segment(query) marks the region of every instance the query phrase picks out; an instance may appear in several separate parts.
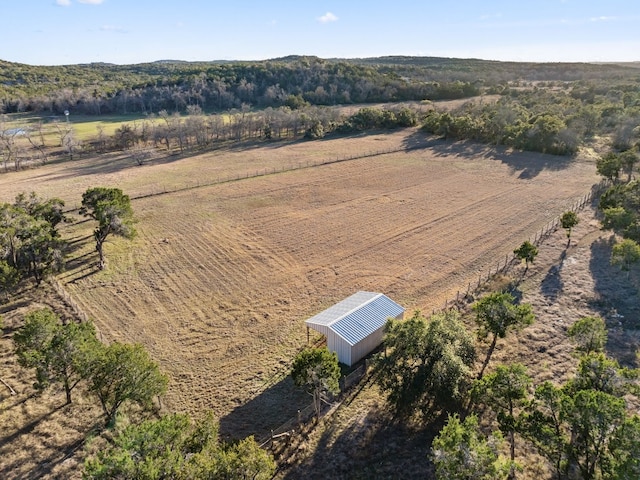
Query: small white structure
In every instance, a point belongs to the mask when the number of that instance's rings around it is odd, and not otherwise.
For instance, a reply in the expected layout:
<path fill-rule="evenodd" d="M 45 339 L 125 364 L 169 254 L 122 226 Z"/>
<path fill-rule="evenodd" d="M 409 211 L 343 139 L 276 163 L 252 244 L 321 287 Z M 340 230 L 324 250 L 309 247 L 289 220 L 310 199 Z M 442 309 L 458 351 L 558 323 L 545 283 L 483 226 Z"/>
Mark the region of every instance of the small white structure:
<path fill-rule="evenodd" d="M 387 319 L 391 318 L 402 319 L 405 309 L 381 293 L 360 291 L 305 321 L 307 328 L 311 328 L 326 336 L 328 350 L 337 353 L 338 361 L 350 367 L 373 350 L 382 342 L 384 329 Z"/>

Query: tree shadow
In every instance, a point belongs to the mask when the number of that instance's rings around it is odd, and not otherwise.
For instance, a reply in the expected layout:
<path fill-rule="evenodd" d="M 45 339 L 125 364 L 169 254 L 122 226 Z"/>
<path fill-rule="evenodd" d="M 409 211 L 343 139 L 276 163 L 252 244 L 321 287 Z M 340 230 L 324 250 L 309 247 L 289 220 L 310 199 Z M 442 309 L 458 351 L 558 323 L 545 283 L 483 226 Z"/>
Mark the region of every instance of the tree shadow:
<path fill-rule="evenodd" d="M 97 252 L 90 251 L 82 255 L 76 256 L 70 259 L 65 262 L 65 269 L 71 272 L 67 274 L 59 277 L 60 278 L 66 278 L 77 274 L 88 268 L 92 268 L 98 261 L 94 258 L 98 256 Z M 90 261 L 93 257 L 94 261 Z"/>
<path fill-rule="evenodd" d="M 566 251 L 563 251 L 561 262 L 557 265 L 552 265 L 541 282 L 541 292 L 544 297 L 551 302 L 555 302 L 561 293 L 563 292 L 564 284 L 561 273 L 563 264 L 562 261 L 566 255 Z"/>
<path fill-rule="evenodd" d="M 476 159 L 480 158 L 498 161 L 508 166 L 512 173 L 522 180 L 533 179 L 545 170 L 558 171 L 568 168 L 574 161 L 573 157 L 546 154 L 535 152 L 513 150 L 503 146 L 488 145 L 467 140 L 446 140 L 429 134 L 423 131 L 419 130 L 406 138 L 404 144 L 406 149 L 428 148 L 438 157 L 457 156 L 469 159 Z"/>
<path fill-rule="evenodd" d="M 59 405 L 52 410 L 24 425 L 11 434 L 7 436 L 0 438 L 0 449 L 2 449 L 10 444 L 18 438 L 24 435 L 28 435 L 44 420 L 56 412 L 66 407 L 68 405 Z M 25 402 L 25 401 L 34 397 L 34 395 L 32 395 L 17 403 L 12 406 L 13 408 Z"/>
<path fill-rule="evenodd" d="M 444 423 L 442 415 L 430 424 L 409 426 L 403 422 L 395 421 L 388 412 L 371 407 L 366 413 L 348 418 L 349 425 L 344 427 L 339 408 L 329 419 L 324 421 L 324 429 L 312 454 L 301 463 L 282 473 L 284 480 L 294 480 L 299 478 L 314 479 L 358 479 L 381 478 L 407 479 L 420 478 L 433 478 L 434 470 L 428 454 L 432 442 Z"/>
<path fill-rule="evenodd" d="M 268 438 L 271 432 L 292 419 L 296 418 L 299 410 L 305 409 L 311 402 L 311 397 L 300 389 L 295 386 L 291 377 L 287 376 L 274 385 L 263 391 L 246 403 L 236 408 L 231 412 L 219 420 L 221 438 L 228 440 L 235 440 L 245 438 L 250 435 L 254 435 L 257 439 Z"/>
<path fill-rule="evenodd" d="M 608 340 L 606 348 L 608 354 L 617 360 L 623 366 L 638 367 L 635 352 L 640 346 L 638 335 L 640 328 L 640 295 L 639 290 L 629 277 L 616 266 L 611 265 L 610 261 L 612 248 L 615 243 L 615 238 L 613 234 L 606 239 L 602 238 L 593 242 L 591 248 L 590 270 L 594 283 L 595 298 L 588 303 L 605 321 L 608 328 Z"/>

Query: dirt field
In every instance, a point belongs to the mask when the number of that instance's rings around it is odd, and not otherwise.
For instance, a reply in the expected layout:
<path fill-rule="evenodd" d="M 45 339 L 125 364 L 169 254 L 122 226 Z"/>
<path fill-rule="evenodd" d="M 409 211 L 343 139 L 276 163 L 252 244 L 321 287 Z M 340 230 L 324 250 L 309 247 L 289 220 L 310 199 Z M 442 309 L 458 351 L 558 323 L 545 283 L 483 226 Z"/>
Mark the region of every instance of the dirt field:
<path fill-rule="evenodd" d="M 500 364 L 523 363 L 536 386 L 547 380 L 560 384 L 574 374 L 578 361 L 566 333 L 567 328 L 577 320 L 585 316 L 598 315 L 605 319 L 608 330 L 607 354 L 625 366 L 638 368 L 638 360 L 635 354 L 640 348 L 640 268 L 634 268 L 630 276 L 610 264 L 612 234 L 602 231 L 594 209 L 588 207 L 580 215 L 580 224 L 574 229 L 571 245 L 567 250 L 565 232 L 560 228 L 539 246 L 540 254 L 520 284 L 524 302 L 532 303 L 536 319 L 535 323 L 518 334 L 513 334 L 498 342 L 488 370 Z M 393 422 L 375 385 L 369 382 L 351 396 L 308 437 L 297 436 L 290 451 L 289 464 L 276 478 L 294 480 L 303 476 L 310 479 L 335 478 L 355 479 L 378 478 L 410 479 L 415 478 L 433 478 L 432 466 L 428 460 L 428 446 L 442 424 L 442 419 L 427 428 L 421 425 L 414 429 Z M 518 478 L 527 480 L 552 478 L 552 474 L 530 446 L 517 438 L 516 460 L 524 467 Z M 511 279 L 522 278 L 523 267 L 517 267 L 507 272 Z M 629 396 L 627 400 L 632 412 L 640 411 L 639 400 Z M 493 419 L 485 414 L 482 418 L 484 425 L 490 425 Z"/>
<path fill-rule="evenodd" d="M 104 341 L 142 342 L 172 377 L 164 409 L 199 414 L 211 408 L 219 418 L 224 436 L 263 435 L 289 418 L 309 400 L 295 390 L 286 376 L 294 354 L 307 343 L 303 320 L 358 290 L 382 291 L 411 311 L 436 309 L 498 264 L 518 246 L 584 194 L 598 181 L 593 162 L 534 154 L 512 153 L 470 144 L 424 140 L 421 132 L 412 130 L 390 134 L 219 151 L 182 159 L 164 159 L 140 167 L 125 157 L 107 157 L 50 165 L 34 170 L 0 175 L 0 201 L 11 201 L 17 192 L 33 190 L 46 197 L 56 195 L 77 206 L 83 191 L 90 186 L 117 186 L 133 196 L 237 176 L 371 152 L 428 145 L 424 148 L 289 171 L 133 201 L 139 235 L 132 243 L 113 239 L 106 247 L 108 270 L 97 273 L 89 221 L 65 227 L 63 235 L 73 242 L 68 268 L 58 279 L 96 324 Z"/>

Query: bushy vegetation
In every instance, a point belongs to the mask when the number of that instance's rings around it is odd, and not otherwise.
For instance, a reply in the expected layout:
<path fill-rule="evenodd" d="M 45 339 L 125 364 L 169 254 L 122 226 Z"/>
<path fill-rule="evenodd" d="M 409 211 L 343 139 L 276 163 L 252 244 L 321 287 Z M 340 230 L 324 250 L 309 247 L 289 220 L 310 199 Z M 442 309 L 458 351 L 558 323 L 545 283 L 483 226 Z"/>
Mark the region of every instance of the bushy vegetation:
<path fill-rule="evenodd" d="M 221 441 L 218 434 L 218 425 L 210 414 L 197 421 L 192 420 L 185 414 L 165 415 L 156 420 L 147 420 L 139 424 L 131 425 L 116 434 L 111 445 L 86 460 L 83 478 L 96 480 L 103 479 L 134 479 L 157 480 L 169 478 L 174 479 L 242 479 L 269 480 L 275 471 L 275 463 L 272 457 L 258 446 L 252 437 L 236 443 L 229 443 Z"/>
<path fill-rule="evenodd" d="M 452 311 L 434 315 L 428 319 L 417 311 L 408 321 L 389 320 L 385 328 L 384 353 L 377 356 L 375 363 L 376 381 L 385 394 L 390 405 L 400 417 L 409 418 L 419 411 L 425 418 L 442 411 L 456 410 L 462 404 L 471 383 L 472 369 L 476 356 L 473 338 L 467 333 L 458 315 Z"/>
<path fill-rule="evenodd" d="M 23 194 L 19 195 L 13 204 L 6 203 L 0 204 L 0 295 L 7 296 L 22 278 L 32 277 L 38 286 L 48 274 L 58 271 L 63 267 L 63 250 L 64 244 L 59 235 L 57 228 L 60 223 L 68 220 L 63 212 L 64 202 L 56 198 L 45 200 L 32 193 L 29 197 Z"/>
<path fill-rule="evenodd" d="M 639 137 L 637 126 L 640 115 L 640 96 L 634 84 L 627 83 L 611 86 L 605 90 L 592 84 L 582 82 L 570 87 L 559 89 L 533 87 L 525 89 L 507 88 L 500 91 L 501 98 L 496 102 L 471 101 L 451 112 L 433 112 L 427 117 L 423 129 L 446 138 L 469 139 L 496 145 L 504 145 L 518 149 L 561 155 L 570 155 L 576 153 L 580 145 L 597 135 L 611 135 L 613 147 L 624 151 L 632 147 Z"/>

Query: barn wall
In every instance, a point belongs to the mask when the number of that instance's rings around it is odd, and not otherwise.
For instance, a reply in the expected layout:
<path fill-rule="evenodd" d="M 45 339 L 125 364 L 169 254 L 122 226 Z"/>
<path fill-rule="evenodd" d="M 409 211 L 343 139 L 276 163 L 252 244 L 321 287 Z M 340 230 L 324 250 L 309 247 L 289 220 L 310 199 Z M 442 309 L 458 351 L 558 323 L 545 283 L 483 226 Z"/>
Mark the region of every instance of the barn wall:
<path fill-rule="evenodd" d="M 314 324 L 312 325 L 306 325 L 311 329 L 320 333 L 326 337 L 328 337 L 330 332 L 329 327 L 325 325 Z"/>
<path fill-rule="evenodd" d="M 364 357 L 377 347 L 382 341 L 384 333 L 384 327 L 377 330 L 352 347 L 352 362 L 355 363 Z"/>
<path fill-rule="evenodd" d="M 351 360 L 353 364 L 362 359 L 381 344 L 384 336 L 384 326 L 383 326 L 359 342 L 351 348 Z M 399 314 L 395 319 L 403 319 L 403 314 Z"/>
<path fill-rule="evenodd" d="M 352 364 L 352 355 L 351 346 L 333 331 L 329 331 L 327 338 L 327 346 L 330 351 L 338 353 L 337 354 L 339 362 L 343 363 L 349 366 L 353 365 Z"/>

